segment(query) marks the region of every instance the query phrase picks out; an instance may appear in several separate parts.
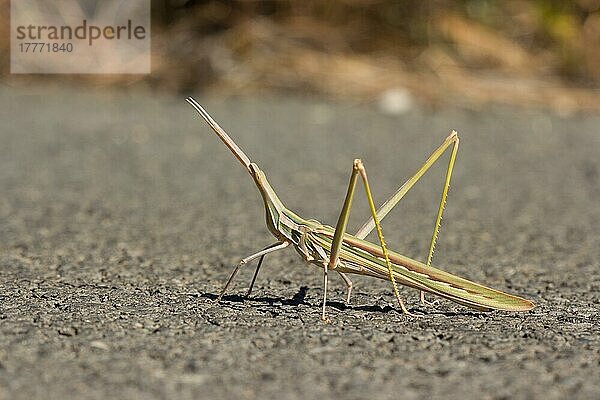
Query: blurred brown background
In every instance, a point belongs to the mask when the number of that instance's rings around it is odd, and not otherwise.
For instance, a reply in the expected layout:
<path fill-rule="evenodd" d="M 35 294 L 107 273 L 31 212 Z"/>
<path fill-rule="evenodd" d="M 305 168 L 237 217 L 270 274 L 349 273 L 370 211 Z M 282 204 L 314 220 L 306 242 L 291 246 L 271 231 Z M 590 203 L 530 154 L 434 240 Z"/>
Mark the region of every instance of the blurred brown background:
<path fill-rule="evenodd" d="M 152 50 L 152 75 L 61 76 L 51 75 L 9 75 L 9 0 L 0 0 L 0 60 L 0 78 L 7 85 L 28 85 L 42 81 L 127 89 L 142 87 L 156 91 L 177 92 L 200 91 L 229 95 L 278 93 L 282 92 L 375 102 L 389 112 L 403 112 L 416 102 L 428 105 L 456 104 L 476 108 L 491 104 L 506 104 L 547 108 L 563 115 L 600 110 L 600 0 L 555 1 L 549 0 L 525 1 L 397 1 L 375 0 L 299 1 L 153 0 Z M 102 2 L 92 0 L 96 7 L 102 7 Z"/>

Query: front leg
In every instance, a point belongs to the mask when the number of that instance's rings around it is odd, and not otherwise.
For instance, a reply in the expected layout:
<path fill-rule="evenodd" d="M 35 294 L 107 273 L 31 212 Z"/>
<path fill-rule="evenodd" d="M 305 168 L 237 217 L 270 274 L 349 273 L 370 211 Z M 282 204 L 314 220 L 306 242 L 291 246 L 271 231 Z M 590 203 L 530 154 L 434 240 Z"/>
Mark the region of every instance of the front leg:
<path fill-rule="evenodd" d="M 239 271 L 240 267 L 257 258 L 278 250 L 282 249 L 286 247 L 291 243 L 287 242 L 278 242 L 266 247 L 262 250 L 243 259 L 238 263 L 230 276 L 223 289 L 217 298 L 215 302 L 220 302 L 227 289 L 232 281 Z"/>

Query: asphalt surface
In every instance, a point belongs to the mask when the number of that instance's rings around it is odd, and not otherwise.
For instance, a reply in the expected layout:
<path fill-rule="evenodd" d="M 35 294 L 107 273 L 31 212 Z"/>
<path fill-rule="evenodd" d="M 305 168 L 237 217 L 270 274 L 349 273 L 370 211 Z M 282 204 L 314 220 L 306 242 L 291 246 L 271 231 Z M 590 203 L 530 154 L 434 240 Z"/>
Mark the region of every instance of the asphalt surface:
<path fill-rule="evenodd" d="M 0 399 L 212 398 L 285 399 L 333 398 L 592 399 L 600 393 L 600 229 L 600 117 L 557 118 L 534 110 L 415 110 L 400 116 L 382 115 L 373 105 L 333 104 L 314 99 L 199 99 L 263 169 L 287 206 L 301 215 L 334 224 L 341 206 L 354 157 L 362 157 L 379 203 L 407 178 L 453 128 L 461 133 L 461 145 L 434 264 L 461 276 L 532 299 L 538 307 L 527 313 L 479 313 L 442 300 L 433 307 L 420 306 L 417 291 L 400 288 L 416 319 L 398 314 L 389 283 L 357 277 L 351 306 L 343 305 L 344 285 L 332 274 L 328 325 L 319 321 L 322 271 L 304 264 L 292 249 L 267 256 L 251 299 L 243 298 L 254 268 L 243 270 L 221 305 L 213 301 L 237 260 L 274 241 L 265 227 L 261 200 L 250 178 L 183 99 L 145 94 L 81 93 L 77 90 L 0 88 Z M 445 161 L 431 171 L 383 223 L 389 246 L 409 256 L 425 259 L 444 172 Z M 349 227 L 357 229 L 369 213 L 360 191 Z"/>

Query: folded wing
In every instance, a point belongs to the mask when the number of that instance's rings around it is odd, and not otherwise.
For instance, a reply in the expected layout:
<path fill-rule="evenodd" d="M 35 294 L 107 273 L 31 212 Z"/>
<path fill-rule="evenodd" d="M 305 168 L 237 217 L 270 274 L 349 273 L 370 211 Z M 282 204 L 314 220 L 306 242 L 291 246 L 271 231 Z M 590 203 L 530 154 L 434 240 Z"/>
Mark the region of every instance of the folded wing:
<path fill-rule="evenodd" d="M 422 263 L 397 253 L 388 251 L 395 279 L 401 284 L 438 295 L 465 306 L 483 311 L 501 310 L 508 311 L 526 311 L 534 308 L 534 303 L 526 299 L 497 290 L 468 280 L 433 267 L 428 267 Z M 389 280 L 389 273 L 380 247 L 374 244 L 350 235 L 345 235 L 340 257 L 346 264 L 361 266 L 367 270 L 366 274 Z M 330 232 L 321 232 L 315 238 L 324 248 L 330 240 Z"/>

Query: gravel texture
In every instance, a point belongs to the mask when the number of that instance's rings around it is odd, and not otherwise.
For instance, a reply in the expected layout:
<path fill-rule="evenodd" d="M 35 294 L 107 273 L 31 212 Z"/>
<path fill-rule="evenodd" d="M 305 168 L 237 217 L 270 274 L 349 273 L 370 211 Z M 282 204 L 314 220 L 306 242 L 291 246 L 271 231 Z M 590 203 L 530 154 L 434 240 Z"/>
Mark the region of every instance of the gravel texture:
<path fill-rule="evenodd" d="M 221 305 L 213 302 L 236 261 L 273 241 L 265 226 L 261 200 L 250 178 L 183 99 L 142 93 L 82 93 L 73 89 L 18 89 L 3 87 L 0 96 L 0 399 L 217 398 L 277 399 L 346 398 L 575 399 L 596 398 L 600 392 L 600 229 L 600 118 L 592 116 L 556 117 L 532 110 L 502 109 L 467 111 L 457 109 L 415 110 L 403 115 L 383 115 L 371 104 L 333 104 L 317 99 L 279 98 L 199 99 L 263 169 L 287 206 L 301 215 L 334 224 L 341 206 L 354 157 L 363 158 L 378 202 L 393 192 L 454 128 L 461 133 L 461 145 L 434 264 L 453 273 L 532 299 L 538 307 L 527 313 L 479 313 L 442 300 L 434 307 L 420 306 L 417 291 L 400 288 L 417 319 L 398 314 L 389 283 L 356 277 L 352 306 L 343 305 L 344 284 L 332 274 L 328 325 L 319 321 L 322 271 L 304 264 L 291 249 L 267 256 L 251 299 L 243 298 L 254 268 L 244 268 Z M 389 246 L 409 256 L 425 259 L 444 172 L 445 161 L 431 171 L 383 223 Z M 359 192 L 350 225 L 354 231 L 369 216 L 365 200 Z"/>

